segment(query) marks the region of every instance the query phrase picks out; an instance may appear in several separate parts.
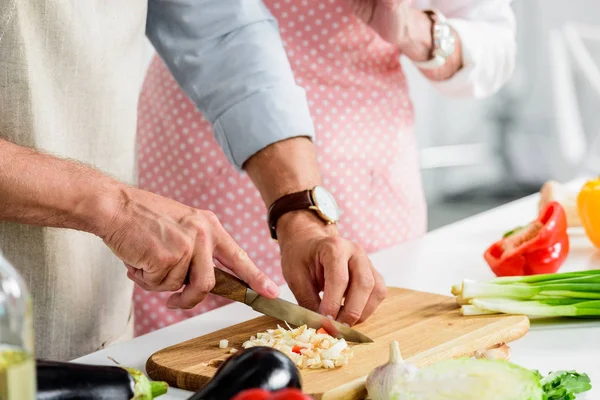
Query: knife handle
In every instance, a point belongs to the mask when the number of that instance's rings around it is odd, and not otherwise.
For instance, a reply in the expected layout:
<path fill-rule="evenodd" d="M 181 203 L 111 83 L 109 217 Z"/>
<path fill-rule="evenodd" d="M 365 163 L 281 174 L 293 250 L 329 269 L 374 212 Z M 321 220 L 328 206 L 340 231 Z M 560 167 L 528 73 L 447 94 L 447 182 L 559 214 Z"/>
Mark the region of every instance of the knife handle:
<path fill-rule="evenodd" d="M 216 295 L 235 301 L 245 303 L 246 293 L 248 288 L 247 284 L 238 278 L 218 268 L 215 268 L 215 285 L 211 292 Z"/>

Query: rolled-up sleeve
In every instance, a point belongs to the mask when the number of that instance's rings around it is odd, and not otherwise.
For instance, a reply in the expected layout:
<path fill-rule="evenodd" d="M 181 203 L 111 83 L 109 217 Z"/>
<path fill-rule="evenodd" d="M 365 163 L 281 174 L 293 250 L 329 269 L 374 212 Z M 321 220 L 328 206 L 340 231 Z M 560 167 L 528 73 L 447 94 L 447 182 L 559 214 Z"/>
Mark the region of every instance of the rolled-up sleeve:
<path fill-rule="evenodd" d="M 304 90 L 296 84 L 274 18 L 260 0 L 149 0 L 146 34 L 179 84 L 213 126 L 216 138 L 231 163 L 240 168 L 248 158 L 270 144 L 293 137 L 303 136 L 314 138 L 314 130 Z"/>
<path fill-rule="evenodd" d="M 431 0 L 431 6 L 440 10 L 448 19 L 450 24 L 456 32 L 461 41 L 463 66 L 456 74 L 446 81 L 432 82 L 439 91 L 447 95 L 455 97 L 472 97 L 479 98 L 491 95 L 499 90 L 508 80 L 514 71 L 517 47 L 516 42 L 516 26 L 515 17 L 511 7 L 511 0 Z"/>

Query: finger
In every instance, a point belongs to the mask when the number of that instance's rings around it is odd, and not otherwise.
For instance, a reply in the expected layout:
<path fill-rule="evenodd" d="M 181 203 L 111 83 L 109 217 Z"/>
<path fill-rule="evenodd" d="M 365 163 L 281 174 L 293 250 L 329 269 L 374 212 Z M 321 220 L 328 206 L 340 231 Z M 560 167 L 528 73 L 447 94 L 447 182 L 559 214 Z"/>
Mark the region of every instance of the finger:
<path fill-rule="evenodd" d="M 358 322 L 362 322 L 369 318 L 375 311 L 380 304 L 384 301 L 387 294 L 387 287 L 383 278 L 373 267 L 372 269 L 375 280 L 375 285 L 366 306 L 365 307 L 362 315 Z"/>
<path fill-rule="evenodd" d="M 195 253 L 190 264 L 188 274 L 189 282 L 181 292 L 175 293 L 169 297 L 166 304 L 168 308 L 172 308 L 191 309 L 204 300 L 204 299 L 213 288 L 215 283 L 213 256 L 212 252 L 209 246 L 203 245 L 204 246 L 197 245 L 198 250 Z M 184 273 L 182 280 L 186 277 Z"/>
<path fill-rule="evenodd" d="M 224 266 L 232 271 L 255 291 L 262 296 L 269 298 L 275 298 L 279 296 L 279 287 L 269 277 L 256 267 L 247 254 L 224 229 L 220 224 L 213 227 L 216 244 L 214 251 L 215 258 Z"/>
<path fill-rule="evenodd" d="M 345 299 L 344 305 L 341 309 L 337 320 L 342 323 L 352 326 L 361 318 L 364 309 L 370 297 L 372 291 L 375 285 L 375 279 L 372 272 L 370 261 L 366 255 L 354 253 L 351 257 L 349 261 L 350 280 Z"/>
<path fill-rule="evenodd" d="M 143 289 L 147 291 L 151 291 L 151 290 L 150 286 L 135 274 L 135 271 L 138 271 L 134 269 L 134 271 L 129 271 L 128 269 L 127 276 L 127 277 Z"/>
<path fill-rule="evenodd" d="M 304 269 L 300 266 L 296 266 L 300 268 L 293 269 L 291 270 L 297 271 L 288 283 L 291 290 L 300 306 L 313 311 L 318 311 L 321 301 L 319 294 L 320 291 L 312 280 L 308 274 L 308 270 Z"/>
<path fill-rule="evenodd" d="M 323 299 L 320 305 L 319 312 L 323 315 L 336 319 L 339 313 L 343 298 L 348 286 L 349 276 L 348 268 L 349 252 L 346 248 L 347 246 L 342 242 L 336 240 L 327 242 L 322 250 L 322 256 L 321 261 L 323 265 L 325 278 Z"/>
<path fill-rule="evenodd" d="M 129 273 L 133 274 L 136 269 L 136 268 L 129 264 L 125 263 L 124 264 L 128 272 Z"/>

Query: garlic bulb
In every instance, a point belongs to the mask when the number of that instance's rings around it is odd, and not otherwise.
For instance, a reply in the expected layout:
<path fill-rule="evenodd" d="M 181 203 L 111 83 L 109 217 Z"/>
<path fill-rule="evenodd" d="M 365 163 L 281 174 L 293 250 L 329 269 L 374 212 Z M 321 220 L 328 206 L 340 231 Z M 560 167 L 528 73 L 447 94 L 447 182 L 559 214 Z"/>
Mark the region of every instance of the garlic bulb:
<path fill-rule="evenodd" d="M 390 354 L 388 362 L 374 369 L 368 376 L 366 382 L 366 386 L 370 400 L 391 400 L 394 386 L 396 382 L 399 378 L 409 378 L 415 375 L 418 370 L 415 366 L 404 362 L 401 355 L 397 341 L 390 342 Z"/>

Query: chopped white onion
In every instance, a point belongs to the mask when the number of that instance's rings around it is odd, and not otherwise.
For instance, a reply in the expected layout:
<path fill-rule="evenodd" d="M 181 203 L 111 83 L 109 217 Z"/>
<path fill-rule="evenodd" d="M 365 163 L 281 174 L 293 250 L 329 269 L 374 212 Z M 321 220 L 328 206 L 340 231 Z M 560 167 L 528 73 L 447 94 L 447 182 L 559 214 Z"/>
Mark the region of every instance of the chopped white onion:
<path fill-rule="evenodd" d="M 313 369 L 326 368 L 334 368 L 346 365 L 352 356 L 349 345 L 344 339 L 337 339 L 327 334 L 317 334 L 315 329 L 309 328 L 305 325 L 295 329 L 288 326 L 289 330 L 280 326 L 276 329 L 270 329 L 265 332 L 260 332 L 253 336 L 243 344 L 242 348 L 249 348 L 259 346 L 263 346 L 275 348 L 285 354 L 300 368 L 309 368 Z M 292 351 L 295 347 L 300 353 Z"/>
<path fill-rule="evenodd" d="M 224 340 L 226 339 L 219 341 L 219 348 L 223 349 L 227 348 L 229 343 L 228 340 Z"/>

